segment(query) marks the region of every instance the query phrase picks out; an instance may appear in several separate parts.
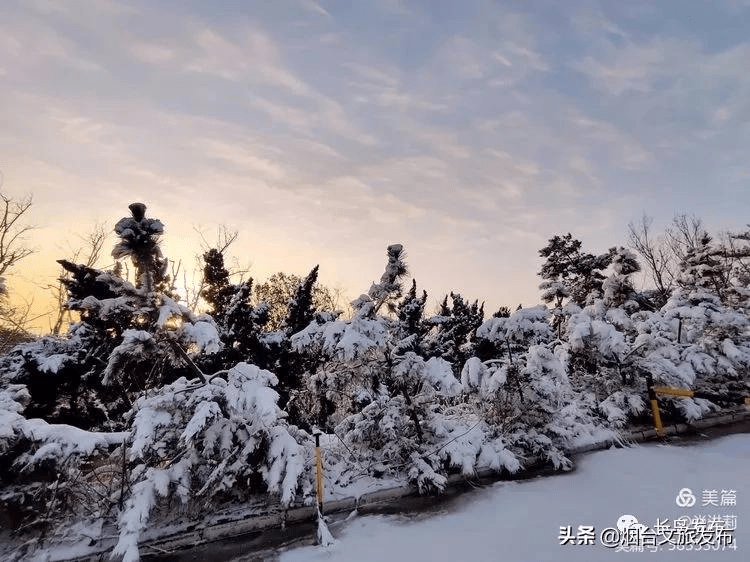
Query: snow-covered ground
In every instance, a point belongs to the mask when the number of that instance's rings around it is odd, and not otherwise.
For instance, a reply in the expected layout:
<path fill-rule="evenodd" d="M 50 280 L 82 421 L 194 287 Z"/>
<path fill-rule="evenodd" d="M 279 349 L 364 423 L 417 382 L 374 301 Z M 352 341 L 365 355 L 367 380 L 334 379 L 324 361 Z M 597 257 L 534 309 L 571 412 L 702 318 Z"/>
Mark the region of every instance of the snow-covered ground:
<path fill-rule="evenodd" d="M 505 562 L 634 560 L 662 561 L 725 560 L 750 560 L 750 434 L 741 434 L 684 446 L 652 444 L 594 453 L 578 458 L 575 473 L 524 481 L 498 483 L 461 497 L 437 514 L 412 516 L 361 516 L 331 527 L 338 541 L 331 547 L 305 547 L 282 552 L 281 561 L 448 561 L 501 561 Z M 642 552 L 604 547 L 601 534 L 607 528 L 620 529 L 630 529 L 631 544 L 645 544 Z M 584 544 L 590 534 L 578 526 L 593 526 L 593 544 Z M 633 519 L 621 516 L 633 516 L 645 528 L 632 525 Z M 563 544 L 570 526 L 570 544 Z M 691 505 L 690 496 L 684 488 L 691 490 L 695 503 Z M 612 541 L 613 530 L 604 538 Z M 727 531 L 736 522 L 736 531 Z M 652 533 L 660 522 L 659 533 Z M 722 550 L 720 542 L 730 546 Z"/>

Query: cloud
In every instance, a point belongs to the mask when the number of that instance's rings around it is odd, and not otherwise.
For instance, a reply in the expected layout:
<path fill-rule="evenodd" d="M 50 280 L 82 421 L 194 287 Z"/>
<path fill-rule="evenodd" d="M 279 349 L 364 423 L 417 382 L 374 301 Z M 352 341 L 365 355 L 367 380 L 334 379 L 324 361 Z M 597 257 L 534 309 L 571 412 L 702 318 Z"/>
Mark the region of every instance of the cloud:
<path fill-rule="evenodd" d="M 572 65 L 574 69 L 587 76 L 595 88 L 611 95 L 618 96 L 631 90 L 642 93 L 650 93 L 654 91 L 656 82 L 666 76 L 684 73 L 686 60 L 684 54 L 687 46 L 678 44 L 674 41 L 655 40 L 646 45 L 629 45 L 623 49 L 612 49 L 608 56 L 603 58 L 590 55 Z"/>
<path fill-rule="evenodd" d="M 578 143 L 579 149 L 588 147 L 589 152 L 593 147 L 606 148 L 612 164 L 621 169 L 630 170 L 639 170 L 649 166 L 653 161 L 653 156 L 635 139 L 611 123 L 589 117 L 575 109 L 569 109 L 567 116 L 567 122 L 572 126 L 572 130 L 579 139 Z"/>
<path fill-rule="evenodd" d="M 482 78 L 486 75 L 486 70 L 483 61 L 485 54 L 484 50 L 473 41 L 465 37 L 459 36 L 454 36 L 447 41 L 441 48 L 438 58 L 445 71 L 462 79 L 469 80 L 474 80 Z"/>
<path fill-rule="evenodd" d="M 331 14 L 317 2 L 314 0 L 300 0 L 300 4 L 301 4 L 303 8 L 311 12 L 327 17 L 331 17 Z"/>
<path fill-rule="evenodd" d="M 237 139 L 228 140 L 206 137 L 193 139 L 193 143 L 195 152 L 210 160 L 217 160 L 230 165 L 241 174 L 245 174 L 273 182 L 283 181 L 287 176 L 281 164 L 268 157 L 259 156 L 260 148 L 249 145 Z"/>
<path fill-rule="evenodd" d="M 41 14 L 47 15 L 54 14 L 64 14 L 66 17 L 80 19 L 81 16 L 92 12 L 99 16 L 105 15 L 116 16 L 135 12 L 134 8 L 116 0 L 67 0 L 64 2 L 58 2 L 55 0 L 29 0 L 27 3 L 33 10 Z"/>
<path fill-rule="evenodd" d="M 642 5 L 587 4 L 586 13 L 521 2 L 517 11 L 495 3 L 443 5 L 378 1 L 362 9 L 313 0 L 293 0 L 279 9 L 251 10 L 239 3 L 208 10 L 184 3 L 169 11 L 146 2 L 133 9 L 116 2 L 41 3 L 18 6 L 0 26 L 0 106 L 4 107 L 0 137 L 7 185 L 18 180 L 35 190 L 43 223 L 61 229 L 72 214 L 82 223 L 95 205 L 101 216 L 119 216 L 130 197 L 145 197 L 186 248 L 192 223 L 232 223 L 252 239 L 242 251 L 273 268 L 303 269 L 317 259 L 358 292 L 382 270 L 383 249 L 389 242 L 404 241 L 426 286 L 441 291 L 466 286 L 478 296 L 498 291 L 500 283 L 514 284 L 514 300 L 535 301 L 537 251 L 553 233 L 574 230 L 602 244 L 614 244 L 633 213 L 663 205 L 670 216 L 676 201 L 707 203 L 710 194 L 687 193 L 683 185 L 709 186 L 714 200 L 736 192 L 750 171 L 745 156 L 750 138 L 750 78 L 745 71 L 750 43 L 711 31 L 660 25 L 661 9 Z"/>
<path fill-rule="evenodd" d="M 194 34 L 193 39 L 197 54 L 185 63 L 184 69 L 192 72 L 215 75 L 228 80 L 243 80 L 251 83 L 259 82 L 277 86 L 297 95 L 309 95 L 310 87 L 285 67 L 275 43 L 265 32 L 253 27 L 244 27 L 240 33 L 242 40 L 233 42 L 212 28 L 203 28 Z"/>
<path fill-rule="evenodd" d="M 377 0 L 376 6 L 387 14 L 401 16 L 414 16 L 416 8 L 413 3 L 407 2 L 404 0 Z"/>
<path fill-rule="evenodd" d="M 6 74 L 13 75 L 22 80 L 29 80 L 29 73 L 45 69 L 53 69 L 59 73 L 59 67 L 87 73 L 103 71 L 101 65 L 72 41 L 58 33 L 47 24 L 32 24 L 28 21 L 11 19 L 0 22 L 0 63 L 6 70 Z"/>
<path fill-rule="evenodd" d="M 297 107 L 266 99 L 259 96 L 251 95 L 248 98 L 248 103 L 253 107 L 259 109 L 274 119 L 287 125 L 302 133 L 309 133 L 314 119 L 310 111 Z"/>
<path fill-rule="evenodd" d="M 418 111 L 443 111 L 447 109 L 447 104 L 426 99 L 423 94 L 407 90 L 402 75 L 395 69 L 387 67 L 348 62 L 342 65 L 354 75 L 348 81 L 348 85 L 359 92 L 357 98 L 360 103 L 374 104 L 383 108 L 394 109 L 405 112 Z"/>
<path fill-rule="evenodd" d="M 373 65 L 351 62 L 344 62 L 343 66 L 352 71 L 355 76 L 362 81 L 354 81 L 353 84 L 361 86 L 374 86 L 392 88 L 397 88 L 401 81 L 401 74 L 396 68 L 377 67 Z"/>
<path fill-rule="evenodd" d="M 163 45 L 141 41 L 134 41 L 130 47 L 131 52 L 138 60 L 151 65 L 160 66 L 173 62 L 177 56 L 177 50 Z"/>
<path fill-rule="evenodd" d="M 574 30 L 578 34 L 584 34 L 597 44 L 611 40 L 613 37 L 621 39 L 629 39 L 631 35 L 606 17 L 600 5 L 588 2 L 578 9 L 574 11 L 570 17 L 570 21 Z M 629 6 L 628 8 L 635 10 L 640 10 L 642 6 Z"/>
<path fill-rule="evenodd" d="M 544 72 L 549 71 L 549 65 L 545 62 L 543 57 L 537 52 L 529 48 L 513 42 L 506 42 L 503 49 L 504 55 L 500 55 L 504 58 L 512 60 L 514 58 L 519 60 L 521 64 L 532 70 Z"/>
<path fill-rule="evenodd" d="M 470 147 L 464 145 L 457 140 L 457 135 L 453 132 L 441 129 L 437 127 L 425 125 L 409 129 L 409 133 L 416 139 L 421 141 L 439 156 L 456 160 L 469 159 L 472 155 Z"/>

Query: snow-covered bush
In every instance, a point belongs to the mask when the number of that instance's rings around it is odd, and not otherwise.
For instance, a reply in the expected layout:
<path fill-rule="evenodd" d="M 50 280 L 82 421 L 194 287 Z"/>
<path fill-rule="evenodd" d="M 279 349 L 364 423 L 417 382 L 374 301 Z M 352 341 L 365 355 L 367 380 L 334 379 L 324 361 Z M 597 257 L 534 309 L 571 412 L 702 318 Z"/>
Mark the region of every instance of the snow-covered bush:
<path fill-rule="evenodd" d="M 240 363 L 226 373 L 226 379 L 214 377 L 206 384 L 181 378 L 150 395 L 138 398 L 129 416 L 127 460 L 131 468 L 129 483 L 130 492 L 118 517 L 120 537 L 113 554 L 124 556 L 124 560 L 137 560 L 139 535 L 148 523 L 151 512 L 161 505 L 168 505 L 175 498 L 184 505 L 217 506 L 226 501 L 248 499 L 252 494 L 267 493 L 277 495 L 282 505 L 289 505 L 299 491 L 309 493 L 313 486 L 303 478 L 309 477 L 310 458 L 302 442 L 309 439 L 308 435 L 287 424 L 277 404 L 279 394 L 272 388 L 278 381 L 272 373 L 247 363 Z"/>
<path fill-rule="evenodd" d="M 565 449 L 601 438 L 614 438 L 614 432 L 601 427 L 603 423 L 595 394 L 584 385 L 575 386 L 569 376 L 573 344 L 553 341 L 552 328 L 549 321 L 552 312 L 544 306 L 516 310 L 510 317 L 490 318 L 477 331 L 477 336 L 484 344 L 479 347 L 485 352 L 481 360 L 475 356 L 465 363 L 462 373 L 463 390 L 473 396 L 482 417 L 497 435 L 503 435 L 511 449 L 521 454 L 549 460 L 558 468 L 567 468 L 570 464 L 564 453 Z M 585 338 L 590 338 L 591 318 L 575 305 L 569 303 L 567 331 L 579 330 L 577 345 L 582 346 Z M 614 328 L 602 320 L 595 325 L 603 334 L 597 345 L 603 345 L 608 353 L 620 340 L 609 331 Z M 494 349 L 495 357 L 489 355 Z"/>
<path fill-rule="evenodd" d="M 498 470 L 506 469 L 514 473 L 521 465 L 504 444 L 502 438 L 489 435 L 487 424 L 477 417 L 473 408 L 460 400 L 461 385 L 454 376 L 450 364 L 443 359 L 433 358 L 426 360 L 410 351 L 397 359 L 391 374 L 383 382 L 383 391 L 360 411 L 345 418 L 335 430 L 350 450 L 357 452 L 360 459 L 369 459 L 371 468 L 373 461 L 378 472 L 401 473 L 422 492 L 441 491 L 447 482 L 445 475 L 450 472 L 472 475 L 481 462 Z"/>
<path fill-rule="evenodd" d="M 0 391 L 0 483 L 2 490 L 0 497 L 0 513 L 13 529 L 24 527 L 26 531 L 34 530 L 39 533 L 24 545 L 24 549 L 32 548 L 53 527 L 75 516 L 87 516 L 103 517 L 112 506 L 111 499 L 101 495 L 81 501 L 95 487 L 86 478 L 95 462 L 108 456 L 110 450 L 123 442 L 126 434 L 111 432 L 107 433 L 91 432 L 66 424 L 50 424 L 38 418 L 28 419 L 22 414 L 32 398 L 24 385 L 8 385 Z"/>
<path fill-rule="evenodd" d="M 362 295 L 352 303 L 356 314 L 349 320 L 338 320 L 338 314 L 317 314 L 313 322 L 290 338 L 291 350 L 306 360 L 307 371 L 302 378 L 308 382 L 294 398 L 308 410 L 307 423 L 331 430 L 347 415 L 358 412 L 382 393 L 381 385 L 392 366 L 393 357 L 399 337 L 399 324 L 395 319 L 378 314 L 384 304 L 395 309 L 395 300 L 401 291 L 400 279 L 406 273 L 403 246 L 396 244 L 388 247 L 388 263 L 379 283 L 373 283 L 368 293 Z"/>

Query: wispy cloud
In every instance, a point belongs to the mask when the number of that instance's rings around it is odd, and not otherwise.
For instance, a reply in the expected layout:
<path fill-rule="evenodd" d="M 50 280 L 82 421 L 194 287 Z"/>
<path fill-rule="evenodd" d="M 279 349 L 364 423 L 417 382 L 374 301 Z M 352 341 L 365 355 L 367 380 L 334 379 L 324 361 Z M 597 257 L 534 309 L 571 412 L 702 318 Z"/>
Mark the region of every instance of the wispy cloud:
<path fill-rule="evenodd" d="M 71 216 L 84 223 L 88 213 L 117 216 L 131 197 L 145 197 L 186 247 L 193 223 L 229 223 L 253 233 L 246 250 L 271 267 L 300 269 L 283 260 L 320 261 L 352 291 L 362 290 L 380 270 L 384 245 L 400 240 L 408 245 L 415 275 L 436 292 L 459 289 L 492 299 L 499 285 L 527 304 L 536 300 L 537 251 L 552 234 L 570 230 L 606 246 L 622 243 L 624 226 L 645 209 L 671 216 L 675 210 L 705 209 L 714 217 L 744 225 L 737 211 L 749 198 L 741 188 L 750 176 L 746 155 L 750 136 L 750 42 L 742 28 L 750 13 L 743 2 L 727 0 L 714 10 L 697 2 L 668 7 L 652 2 L 514 3 L 515 8 L 496 2 L 437 3 L 384 0 L 357 6 L 320 0 L 285 0 L 250 9 L 245 3 L 177 3 L 76 0 L 65 2 L 37 0 L 11 3 L 0 19 L 0 152 L 6 186 L 23 185 L 35 191 L 39 223 L 62 230 Z"/>
<path fill-rule="evenodd" d="M 0 22 L 0 63 L 6 70 L 6 74 L 11 74 L 22 81 L 30 69 L 37 69 L 53 65 L 74 70 L 88 72 L 102 71 L 102 66 L 81 50 L 73 41 L 61 36 L 47 25 L 29 25 L 25 22 L 6 21 Z"/>
<path fill-rule="evenodd" d="M 321 16 L 330 17 L 331 15 L 322 5 L 314 0 L 299 0 L 303 8 Z"/>
<path fill-rule="evenodd" d="M 177 49 L 155 43 L 151 43 L 143 41 L 135 41 L 130 47 L 131 53 L 139 60 L 147 64 L 161 66 L 172 62 L 177 58 Z"/>
<path fill-rule="evenodd" d="M 197 52 L 195 56 L 185 62 L 184 68 L 188 71 L 218 76 L 228 80 L 242 80 L 248 82 L 263 82 L 286 89 L 292 93 L 300 95 L 307 95 L 311 92 L 307 84 L 298 78 L 284 66 L 274 41 L 265 33 L 255 28 L 245 26 L 238 35 L 243 39 L 236 41 L 230 40 L 211 28 L 204 28 L 194 34 L 193 39 Z"/>
<path fill-rule="evenodd" d="M 596 88 L 604 92 L 617 96 L 630 90 L 642 93 L 650 93 L 656 90 L 658 81 L 671 76 L 683 76 L 690 65 L 690 53 L 696 53 L 696 44 L 677 40 L 654 39 L 645 44 L 628 44 L 623 47 L 611 47 L 604 56 L 588 55 L 580 62 L 574 63 L 573 67 L 587 76 Z"/>

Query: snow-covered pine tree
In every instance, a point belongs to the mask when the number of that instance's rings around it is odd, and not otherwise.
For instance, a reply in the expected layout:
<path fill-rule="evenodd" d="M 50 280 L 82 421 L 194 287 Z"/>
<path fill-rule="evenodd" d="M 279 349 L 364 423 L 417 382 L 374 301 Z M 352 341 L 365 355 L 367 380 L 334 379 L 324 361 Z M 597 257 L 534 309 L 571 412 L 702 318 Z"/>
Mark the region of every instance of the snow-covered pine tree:
<path fill-rule="evenodd" d="M 319 325 L 328 321 L 334 321 L 339 317 L 340 311 L 317 311 L 318 306 L 332 306 L 327 288 L 316 298 L 318 268 L 317 264 L 306 277 L 299 282 L 288 304 L 286 317 L 283 324 L 284 330 L 284 338 L 279 340 L 278 346 L 276 372 L 280 380 L 279 391 L 281 395 L 280 403 L 288 413 L 290 422 L 310 430 L 317 426 L 325 427 L 325 419 L 335 411 L 335 403 L 319 393 L 315 401 L 318 407 L 312 409 L 318 412 L 316 416 L 311 415 L 310 407 L 311 395 L 305 379 L 315 376 L 319 368 L 326 363 L 326 356 L 318 353 L 315 346 L 296 347 L 291 345 L 290 337 L 312 325 Z"/>
<path fill-rule="evenodd" d="M 622 308 L 631 312 L 639 308 L 637 297 L 632 280 L 632 275 L 640 271 L 640 265 L 635 254 L 624 247 L 619 247 L 610 249 L 612 273 L 604 281 L 602 285 L 604 305 L 608 308 Z"/>
<path fill-rule="evenodd" d="M 731 266 L 730 275 L 732 282 L 732 289 L 730 293 L 730 298 L 733 302 L 733 306 L 743 309 L 750 313 L 750 226 L 749 224 L 746 231 L 735 233 L 728 233 L 726 236 L 726 248 L 727 254 L 731 261 Z"/>
<path fill-rule="evenodd" d="M 462 366 L 466 359 L 474 355 L 474 334 L 484 319 L 484 302 L 480 305 L 477 299 L 472 303 L 466 302 L 460 294 L 451 292 L 450 297 L 453 306 L 448 304 L 448 295 L 444 300 L 437 315 L 425 320 L 431 329 L 425 339 L 425 352 L 427 357 L 440 357 L 448 361 L 453 367 L 454 373 L 459 379 Z"/>
<path fill-rule="evenodd" d="M 418 296 L 416 284 L 401 302 L 399 320 L 377 313 L 377 302 L 389 302 L 397 295 L 396 272 L 406 270 L 399 247 L 398 266 L 394 267 L 396 255 L 390 248 L 388 265 L 381 281 L 355 304 L 356 315 L 349 321 L 319 319 L 292 337 L 293 345 L 300 349 L 309 349 L 328 358 L 317 372 L 309 376 L 311 396 L 318 396 L 321 404 L 309 409 L 322 411 L 324 401 L 336 408 L 325 417 L 326 428 L 335 427 L 336 433 L 358 457 L 360 465 L 367 463 L 373 475 L 404 475 L 422 491 L 443 489 L 446 471 L 459 471 L 471 475 L 480 461 L 499 469 L 515 470 L 520 466 L 516 458 L 505 448 L 501 437 L 485 443 L 485 432 L 469 407 L 460 400 L 461 387 L 450 363 L 439 357 L 424 358 L 410 349 L 410 339 L 418 338 L 425 294 Z M 461 298 L 455 317 L 449 311 L 446 320 L 458 325 L 468 317 L 481 317 L 481 306 L 465 304 Z M 460 328 L 454 331 L 458 338 L 472 331 Z"/>
<path fill-rule="evenodd" d="M 356 315 L 363 318 L 376 315 L 384 304 L 389 312 L 394 312 L 397 299 L 401 297 L 402 285 L 402 279 L 409 273 L 405 260 L 406 256 L 402 244 L 393 244 L 388 246 L 387 251 L 388 262 L 379 283 L 372 284 L 367 294 L 363 294 L 352 302 Z"/>
<path fill-rule="evenodd" d="M 213 371 L 226 369 L 239 362 L 245 361 L 265 368 L 271 366 L 274 361 L 264 340 L 264 327 L 268 320 L 268 306 L 263 304 L 256 306 L 251 304 L 253 278 L 235 284 L 230 282 L 230 275 L 225 265 L 223 253 L 217 249 L 210 249 L 203 255 L 204 265 L 204 289 L 201 295 L 209 305 L 209 314 L 215 321 L 223 346 L 220 352 L 212 356 L 203 358 L 205 369 Z"/>
<path fill-rule="evenodd" d="M 119 239 L 111 254 L 117 259 L 130 257 L 136 269 L 136 287 L 131 292 L 138 306 L 129 326 L 123 331 L 121 340 L 109 355 L 102 381 L 104 385 L 118 387 L 125 392 L 135 395 L 145 390 L 171 382 L 181 375 L 204 376 L 184 351 L 189 348 L 193 351 L 215 353 L 221 346 L 213 318 L 196 315 L 175 300 L 167 273 L 167 260 L 163 257 L 159 241 L 165 230 L 161 220 L 145 217 L 146 206 L 142 203 L 130 204 L 131 216 L 120 219 L 114 227 Z M 98 302 L 89 295 L 77 304 L 81 308 L 89 308 L 92 303 L 99 316 L 126 303 L 122 299 L 105 299 Z M 124 282 L 121 287 L 129 289 Z"/>
<path fill-rule="evenodd" d="M 640 269 L 635 255 L 627 249 L 620 247 L 609 250 L 612 268 L 610 275 L 602 282 L 602 293 L 582 308 L 571 302 L 565 308 L 568 318 L 565 327 L 565 340 L 561 348 L 567 355 L 567 367 L 572 389 L 587 397 L 594 413 L 598 413 L 607 419 L 607 424 L 620 428 L 645 411 L 642 383 L 638 378 L 639 371 L 634 357 L 636 330 L 632 315 L 638 313 L 641 305 L 650 306 L 649 302 L 634 290 L 631 276 Z"/>
<path fill-rule="evenodd" d="M 602 294 L 602 285 L 605 278 L 602 272 L 608 267 L 612 257 L 609 253 L 598 256 L 581 252 L 582 243 L 569 233 L 563 236 L 557 235 L 550 239 L 547 245 L 538 252 L 545 260 L 538 275 L 544 280 L 539 287 L 542 291 L 542 300 L 546 303 L 554 302 L 553 315 L 553 325 L 559 337 L 562 333 L 562 326 L 565 320 L 563 300 L 570 297 L 570 301 L 580 307 L 592 302 Z"/>
<path fill-rule="evenodd" d="M 145 218 L 145 205 L 132 204 L 133 217 L 120 220 L 116 229 L 121 238 L 113 254 L 133 257 L 138 272 L 139 286 L 135 286 L 112 273 L 62 260 L 58 262 L 72 275 L 62 281 L 68 292 L 67 308 L 80 313 L 80 321 L 71 326 L 67 338 L 44 337 L 16 349 L 7 359 L 9 367 L 2 372 L 8 382 L 26 385 L 32 397 L 26 410 L 50 422 L 64 422 L 85 428 L 114 429 L 122 426 L 122 415 L 141 392 L 195 372 L 191 363 L 183 358 L 184 349 L 213 352 L 219 349 L 220 343 L 211 318 L 196 316 L 162 292 L 169 285 L 164 274 L 164 261 L 158 242 L 164 228 L 159 220 Z"/>
<path fill-rule="evenodd" d="M 463 365 L 461 381 L 466 391 L 480 390 L 482 395 L 490 395 L 502 386 L 509 392 L 515 392 L 519 400 L 523 402 L 523 393 L 528 381 L 519 375 L 522 359 L 532 345 L 548 345 L 553 339 L 552 330 L 549 321 L 551 314 L 547 306 L 541 305 L 518 310 L 507 317 L 493 317 L 484 322 L 476 331 L 477 340 L 482 343 L 482 347 L 487 355 L 481 357 L 472 357 Z M 493 350 L 495 355 L 489 356 Z M 480 368 L 480 363 L 486 366 Z"/>
<path fill-rule="evenodd" d="M 167 273 L 168 261 L 163 257 L 159 243 L 159 239 L 164 232 L 164 225 L 160 220 L 146 217 L 146 205 L 142 203 L 132 203 L 129 207 L 132 216 L 120 219 L 116 224 L 114 230 L 120 240 L 113 250 L 111 255 L 116 259 L 130 257 L 135 268 L 136 280 L 136 288 L 147 294 L 157 291 L 163 294 L 168 294 L 169 288 L 169 277 Z"/>
<path fill-rule="evenodd" d="M 524 455 L 533 455 L 548 458 L 557 469 L 571 466 L 563 451 L 591 430 L 589 406 L 583 407 L 581 398 L 572 391 L 567 374 L 567 355 L 563 347 L 556 344 L 550 323 L 551 311 L 544 305 L 534 307 L 518 309 L 508 317 L 491 317 L 477 329 L 477 338 L 485 343 L 484 350 L 496 349 L 498 353 L 497 357 L 481 359 L 473 356 L 464 365 L 462 372 L 462 384 L 464 391 L 475 403 L 483 419 L 489 425 L 488 437 L 502 437 L 509 448 Z"/>
<path fill-rule="evenodd" d="M 409 350 L 421 355 L 422 353 L 422 341 L 429 327 L 425 326 L 424 319 L 424 313 L 427 297 L 427 293 L 424 289 L 421 295 L 418 295 L 416 280 L 413 279 L 411 288 L 399 303 L 397 309 L 397 316 L 399 324 L 398 333 L 399 340 L 398 347 L 404 351 Z"/>
<path fill-rule="evenodd" d="M 466 467 L 467 474 L 473 472 L 479 449 L 477 442 L 468 452 L 460 447 L 440 449 L 440 442 L 446 442 L 467 429 L 467 424 L 447 421 L 441 401 L 460 394 L 461 389 L 452 372 L 450 364 L 439 358 L 424 359 L 412 352 L 407 352 L 402 356 L 391 357 L 387 368 L 382 371 L 381 389 L 374 398 L 359 411 L 346 416 L 336 428 L 344 443 L 363 460 L 368 459 L 374 473 L 406 474 L 411 482 L 419 488 L 420 492 L 441 491 L 447 483 L 444 473 L 445 466 Z"/>
<path fill-rule="evenodd" d="M 373 283 L 368 292 L 352 302 L 355 313 L 351 320 L 338 320 L 338 314 L 317 314 L 313 322 L 291 337 L 292 350 L 302 357 L 318 359 L 308 363 L 307 369 L 302 378 L 307 381 L 307 391 L 298 395 L 298 402 L 308 404 L 307 410 L 312 424 L 316 424 L 322 428 L 331 429 L 346 415 L 359 411 L 367 404 L 374 400 L 382 390 L 381 385 L 387 365 L 390 341 L 397 337 L 394 333 L 398 326 L 397 320 L 378 314 L 383 306 L 395 309 L 397 301 L 401 294 L 401 279 L 407 272 L 403 245 L 393 244 L 387 248 L 388 263 L 379 283 Z"/>
<path fill-rule="evenodd" d="M 313 491 L 310 450 L 301 444 L 310 441 L 310 436 L 287 424 L 277 403 L 280 396 L 273 388 L 278 382 L 273 373 L 243 362 L 202 384 L 182 378 L 138 399 L 129 415 L 126 458 L 130 467 L 124 500 L 117 516 L 119 540 L 112 553 L 129 561 L 138 560 L 138 544 L 141 533 L 152 519 L 173 518 L 175 507 L 201 514 L 209 506 L 216 509 L 231 501 L 247 501 L 253 494 L 270 493 L 286 508 L 300 492 L 309 498 Z"/>
<path fill-rule="evenodd" d="M 123 441 L 124 415 L 141 394 L 150 392 L 182 375 L 195 376 L 195 368 L 183 349 L 209 353 L 218 349 L 219 339 L 211 318 L 196 316 L 160 291 L 167 285 L 157 238 L 162 231 L 161 222 L 143 218 L 143 206 L 135 205 L 133 219 L 120 221 L 121 244 L 116 254 L 134 256 L 139 273 L 139 287 L 135 286 L 112 273 L 62 261 L 63 267 L 72 274 L 63 281 L 69 296 L 66 306 L 80 314 L 80 320 L 71 326 L 66 337 L 45 336 L 20 346 L 1 360 L 0 424 L 5 428 L 0 436 L 0 448 L 3 452 L 0 480 L 14 487 L 13 493 L 3 494 L 2 502 L 36 512 L 39 521 L 58 525 L 71 515 L 82 516 L 86 510 L 95 517 L 104 517 L 112 508 L 111 490 L 98 481 L 87 463 L 107 463 L 110 448 Z M 121 477 L 124 471 L 121 467 L 114 472 Z"/>
<path fill-rule="evenodd" d="M 723 302 L 727 301 L 730 287 L 731 267 L 727 257 L 726 249 L 714 245 L 711 237 L 706 233 L 701 238 L 697 244 L 689 249 L 684 257 L 680 273 L 677 277 L 677 282 L 683 294 L 694 300 L 701 299 L 703 293 L 708 292 L 718 297 Z"/>
<path fill-rule="evenodd" d="M 598 400 L 602 401 L 629 381 L 633 373 L 627 361 L 635 334 L 631 314 L 639 310 L 638 296 L 633 287 L 631 276 L 640 269 L 635 255 L 627 249 L 621 247 L 609 249 L 613 272 L 602 282 L 602 294 L 581 309 L 573 304 L 568 306 L 570 316 L 566 326 L 567 348 L 570 354 L 569 363 L 571 381 L 575 388 L 586 389 L 593 392 Z"/>

